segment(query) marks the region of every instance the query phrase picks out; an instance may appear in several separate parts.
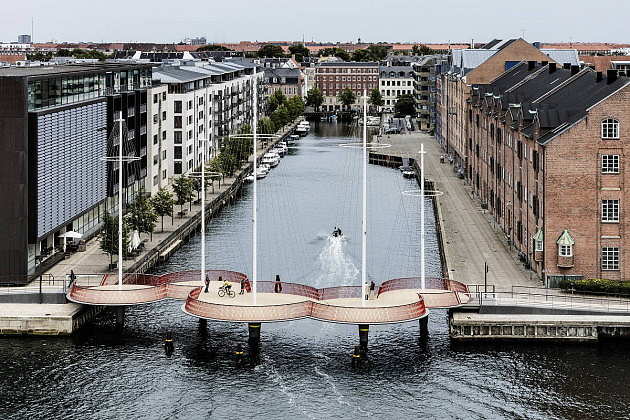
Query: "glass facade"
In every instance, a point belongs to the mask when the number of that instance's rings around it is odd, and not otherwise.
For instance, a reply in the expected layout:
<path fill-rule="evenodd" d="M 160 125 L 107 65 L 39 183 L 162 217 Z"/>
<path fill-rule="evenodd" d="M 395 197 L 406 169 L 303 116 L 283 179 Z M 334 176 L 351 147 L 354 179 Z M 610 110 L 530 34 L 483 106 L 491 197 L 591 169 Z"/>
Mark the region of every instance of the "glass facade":
<path fill-rule="evenodd" d="M 79 102 L 112 94 L 150 87 L 152 78 L 152 72 L 150 68 L 144 68 L 131 70 L 67 76 L 61 75 L 44 79 L 28 81 L 28 110 L 33 111 Z"/>

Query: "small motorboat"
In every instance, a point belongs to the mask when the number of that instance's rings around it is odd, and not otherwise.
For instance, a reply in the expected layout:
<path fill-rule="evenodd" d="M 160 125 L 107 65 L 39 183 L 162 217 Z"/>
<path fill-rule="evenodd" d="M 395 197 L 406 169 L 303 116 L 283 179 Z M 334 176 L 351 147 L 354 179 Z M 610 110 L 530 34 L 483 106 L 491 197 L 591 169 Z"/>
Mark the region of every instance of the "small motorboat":
<path fill-rule="evenodd" d="M 292 134 L 294 135 L 290 135 L 288 141 L 290 142 L 294 142 L 299 140 L 300 138 L 300 136 L 296 134 Z"/>
<path fill-rule="evenodd" d="M 244 178 L 245 182 L 246 182 L 250 183 L 254 181 L 254 177 L 253 173 L 249 175 Z"/>
<path fill-rule="evenodd" d="M 267 165 L 272 168 L 278 166 L 278 165 L 280 161 L 280 155 L 274 152 L 267 152 L 263 157 L 261 161 L 261 163 Z"/>
<path fill-rule="evenodd" d="M 341 229 L 337 227 L 336 226 L 332 233 L 332 237 L 338 238 L 336 237 L 342 237 L 343 235 Z"/>
<path fill-rule="evenodd" d="M 256 172 L 256 178 L 259 179 L 265 178 L 268 174 L 270 170 L 270 168 L 269 166 L 265 164 L 262 164 L 258 166 Z"/>
<path fill-rule="evenodd" d="M 415 171 L 408 169 L 406 169 L 402 171 L 402 174 L 404 178 L 415 178 L 416 174 L 415 175 Z"/>

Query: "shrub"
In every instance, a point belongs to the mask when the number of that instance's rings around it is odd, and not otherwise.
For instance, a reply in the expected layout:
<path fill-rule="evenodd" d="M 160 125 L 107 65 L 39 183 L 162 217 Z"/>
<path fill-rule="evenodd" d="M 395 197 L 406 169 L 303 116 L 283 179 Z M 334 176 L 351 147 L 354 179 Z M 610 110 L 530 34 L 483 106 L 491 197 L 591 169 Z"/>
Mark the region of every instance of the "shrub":
<path fill-rule="evenodd" d="M 584 279 L 580 280 L 562 280 L 559 285 L 562 290 L 572 290 L 585 293 L 592 292 L 614 294 L 630 294 L 630 282 L 605 279 Z"/>

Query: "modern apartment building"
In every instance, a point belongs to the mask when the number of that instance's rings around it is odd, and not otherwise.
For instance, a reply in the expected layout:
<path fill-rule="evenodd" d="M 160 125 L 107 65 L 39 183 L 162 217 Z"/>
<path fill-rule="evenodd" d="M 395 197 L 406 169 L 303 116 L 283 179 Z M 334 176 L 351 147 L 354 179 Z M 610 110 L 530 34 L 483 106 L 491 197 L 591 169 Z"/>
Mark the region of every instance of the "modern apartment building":
<path fill-rule="evenodd" d="M 488 83 L 472 85 L 469 102 L 459 112 L 463 111 L 464 156 L 466 160 L 465 175 L 482 204 L 490 213 L 520 254 L 522 261 L 552 286 L 560 279 L 568 277 L 604 278 L 620 280 L 630 279 L 630 246 L 626 242 L 630 218 L 625 208 L 630 202 L 630 193 L 624 188 L 630 179 L 624 159 L 630 155 L 630 79 L 618 76 L 616 70 L 609 70 L 606 74 L 574 65 L 559 66 L 554 62 L 538 62 L 531 61 L 517 64 Z"/>
<path fill-rule="evenodd" d="M 368 93 L 373 89 L 379 88 L 378 80 L 379 78 L 379 64 L 374 62 L 354 62 L 331 61 L 319 63 L 316 69 L 315 80 L 316 87 L 320 89 L 324 97 L 323 110 L 330 111 L 342 110 L 343 105 L 338 100 L 337 96 L 339 92 L 347 88 L 353 91 L 358 98 L 362 96 L 365 89 Z M 361 108 L 358 100 L 351 108 Z"/>
<path fill-rule="evenodd" d="M 436 107 L 437 95 L 437 76 L 441 71 L 441 67 L 446 60 L 446 56 L 438 55 L 431 55 L 427 56 L 422 56 L 419 60 L 412 63 L 415 90 L 414 94 L 416 102 L 418 129 L 430 131 L 435 129 L 437 113 Z"/>
<path fill-rule="evenodd" d="M 150 170 L 154 177 L 159 172 L 159 180 L 166 169 L 167 178 L 184 174 L 200 166 L 202 161 L 206 161 L 215 156 L 221 145 L 222 140 L 231 134 L 236 133 L 242 125 L 251 123 L 253 115 L 253 85 L 255 64 L 237 63 L 228 60 L 220 63 L 195 61 L 179 61 L 164 63 L 153 70 L 153 77 L 166 87 L 166 98 L 161 92 L 162 101 L 161 108 L 151 116 L 162 125 L 158 134 L 158 144 L 162 142 L 159 150 L 160 156 L 167 156 L 166 165 L 159 159 L 150 161 L 152 165 L 162 165 Z M 263 72 L 259 71 L 255 76 L 258 80 L 259 110 L 263 107 Z M 159 105 L 160 93 L 156 93 Z"/>
<path fill-rule="evenodd" d="M 0 189 L 5 202 L 0 208 L 0 284 L 22 284 L 62 258 L 60 234 L 71 230 L 81 233 L 86 239 L 98 232 L 103 212 L 115 210 L 116 196 L 121 188 L 118 184 L 118 166 L 103 160 L 106 156 L 116 156 L 118 147 L 117 121 L 121 112 L 126 129 L 123 134 L 125 153 L 140 157 L 138 161 L 124 165 L 124 183 L 122 190 L 128 202 L 143 188 L 146 171 L 147 123 L 147 90 L 152 86 L 151 64 L 127 64 L 65 65 L 41 67 L 13 67 L 0 69 L 0 125 L 3 137 L 1 159 Z"/>
<path fill-rule="evenodd" d="M 174 115 L 168 113 L 168 85 L 154 81 L 153 85 L 147 92 L 147 112 L 149 132 L 149 137 L 147 143 L 147 175 L 145 179 L 145 191 L 153 196 L 159 189 L 168 186 L 169 182 L 172 177 L 172 166 L 170 162 L 172 159 L 172 150 L 168 149 L 169 132 L 167 130 L 169 126 L 167 120 Z"/>
<path fill-rule="evenodd" d="M 389 65 L 387 66 L 380 66 L 379 88 L 384 104 L 381 108 L 382 112 L 390 113 L 394 113 L 396 101 L 400 95 L 414 95 L 415 91 L 414 86 L 414 75 L 412 66 L 403 66 Z"/>

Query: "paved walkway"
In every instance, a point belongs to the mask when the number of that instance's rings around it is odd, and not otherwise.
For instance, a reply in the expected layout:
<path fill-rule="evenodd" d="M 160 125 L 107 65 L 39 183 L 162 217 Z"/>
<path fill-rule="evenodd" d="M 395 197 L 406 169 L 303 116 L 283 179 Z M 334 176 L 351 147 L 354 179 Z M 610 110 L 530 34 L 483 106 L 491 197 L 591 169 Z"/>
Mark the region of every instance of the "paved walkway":
<path fill-rule="evenodd" d="M 380 150 L 379 153 L 419 159 L 420 144 L 424 144 L 425 152 L 425 168 L 428 178 L 434 181 L 437 189 L 444 193 L 437 200 L 441 218 L 444 247 L 450 278 L 467 284 L 484 284 L 484 262 L 488 263 L 489 268 L 487 280 L 489 284 L 494 284 L 498 290 L 510 290 L 513 285 L 543 286 L 541 282 L 519 263 L 514 253 L 510 252 L 505 236 L 499 229 L 494 228 L 477 201 L 471 198 L 470 188 L 464 185 L 464 181 L 459 179 L 453 171 L 453 167 L 448 163 L 441 164 L 439 160 L 441 153 L 440 145 L 433 137 L 422 133 L 414 132 L 406 134 L 384 136 L 381 141 L 392 144 L 391 148 Z"/>

